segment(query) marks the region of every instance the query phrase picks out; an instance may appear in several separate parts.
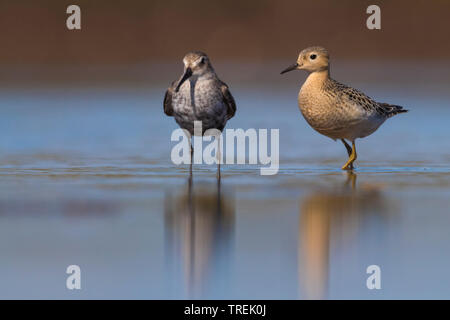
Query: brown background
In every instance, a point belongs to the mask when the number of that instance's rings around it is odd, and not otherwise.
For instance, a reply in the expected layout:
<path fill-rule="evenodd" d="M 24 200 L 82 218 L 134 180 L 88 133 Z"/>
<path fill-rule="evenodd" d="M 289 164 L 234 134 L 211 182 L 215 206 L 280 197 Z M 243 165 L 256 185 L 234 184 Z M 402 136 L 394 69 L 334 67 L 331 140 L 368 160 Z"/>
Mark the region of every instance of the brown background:
<path fill-rule="evenodd" d="M 298 1 L 240 0 L 194 0 L 190 1 L 172 0 L 133 0 L 129 1 L 93 0 L 79 0 L 75 1 L 47 0 L 22 1 L 2 0 L 0 4 L 0 36 L 1 40 L 0 65 L 4 71 L 0 78 L 4 82 L 24 82 L 39 79 L 64 79 L 69 72 L 75 77 L 81 70 L 104 79 L 112 78 L 107 69 L 112 68 L 124 74 L 123 79 L 127 78 L 125 70 L 139 70 L 141 65 L 170 65 L 176 61 L 178 69 L 182 55 L 191 50 L 205 50 L 214 62 L 225 63 L 237 62 L 263 64 L 278 61 L 294 61 L 299 50 L 311 45 L 321 45 L 327 47 L 335 59 L 380 59 L 425 61 L 431 63 L 442 61 L 446 62 L 450 55 L 449 29 L 450 23 L 450 0 L 412 1 L 318 0 Z M 66 7 L 71 4 L 80 5 L 82 13 L 82 31 L 69 31 L 66 27 Z M 366 28 L 366 7 L 371 4 L 378 4 L 381 8 L 382 29 L 373 31 Z M 86 66 L 101 68 L 94 71 Z M 34 69 L 33 77 L 28 73 Z"/>

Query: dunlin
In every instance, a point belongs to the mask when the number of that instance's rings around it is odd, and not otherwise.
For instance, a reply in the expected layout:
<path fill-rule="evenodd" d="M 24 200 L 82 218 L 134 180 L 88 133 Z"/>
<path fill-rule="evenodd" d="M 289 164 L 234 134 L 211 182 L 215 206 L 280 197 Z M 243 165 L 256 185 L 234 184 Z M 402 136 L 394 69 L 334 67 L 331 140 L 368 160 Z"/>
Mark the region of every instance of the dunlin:
<path fill-rule="evenodd" d="M 228 120 L 233 117 L 236 111 L 236 105 L 233 97 L 227 85 L 218 78 L 207 55 L 199 51 L 187 53 L 183 59 L 184 67 L 184 73 L 179 79 L 173 82 L 166 92 L 164 99 L 164 111 L 166 115 L 173 116 L 180 127 L 187 130 L 191 135 L 194 135 L 194 121 L 202 121 L 202 134 L 209 129 L 214 129 L 223 130 Z M 191 170 L 192 168 L 192 161 L 193 149 L 191 143 Z M 220 162 L 218 162 L 218 173 L 220 176 Z"/>
<path fill-rule="evenodd" d="M 282 71 L 281 74 L 294 70 L 305 70 L 310 73 L 298 94 L 298 104 L 301 112 L 310 126 L 320 133 L 335 140 L 340 139 L 346 147 L 349 158 L 341 169 L 348 170 L 353 169 L 353 163 L 357 158 L 355 142 L 356 138 L 363 138 L 375 132 L 385 120 L 399 113 L 407 112 L 403 107 L 375 101 L 360 91 L 340 83 L 330 78 L 329 65 L 329 55 L 326 49 L 319 47 L 310 47 L 300 52 L 296 63 Z M 352 142 L 352 148 L 346 141 Z"/>

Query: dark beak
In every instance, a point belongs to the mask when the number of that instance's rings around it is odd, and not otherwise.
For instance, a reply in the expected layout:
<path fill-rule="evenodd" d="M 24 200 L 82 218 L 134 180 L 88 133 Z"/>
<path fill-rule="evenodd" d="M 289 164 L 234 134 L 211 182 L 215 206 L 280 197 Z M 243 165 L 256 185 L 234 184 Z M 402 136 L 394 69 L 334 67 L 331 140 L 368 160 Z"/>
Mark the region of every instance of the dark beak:
<path fill-rule="evenodd" d="M 185 72 L 182 77 L 177 86 L 175 90 L 175 92 L 178 92 L 181 86 L 186 80 L 192 76 L 192 71 L 190 67 L 186 68 Z"/>
<path fill-rule="evenodd" d="M 298 66 L 298 63 L 296 63 L 292 65 L 280 72 L 282 73 L 279 74 L 283 74 L 293 70 L 296 70 Z"/>

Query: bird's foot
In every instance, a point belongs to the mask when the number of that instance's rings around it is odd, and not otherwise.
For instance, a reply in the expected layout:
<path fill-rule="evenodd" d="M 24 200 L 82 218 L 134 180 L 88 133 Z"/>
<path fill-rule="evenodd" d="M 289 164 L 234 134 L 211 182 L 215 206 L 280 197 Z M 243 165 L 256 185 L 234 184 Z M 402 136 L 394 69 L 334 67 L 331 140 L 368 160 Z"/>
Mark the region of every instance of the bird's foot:
<path fill-rule="evenodd" d="M 350 162 L 350 161 L 346 163 L 342 168 L 342 170 L 352 170 L 354 169 L 353 162 Z"/>

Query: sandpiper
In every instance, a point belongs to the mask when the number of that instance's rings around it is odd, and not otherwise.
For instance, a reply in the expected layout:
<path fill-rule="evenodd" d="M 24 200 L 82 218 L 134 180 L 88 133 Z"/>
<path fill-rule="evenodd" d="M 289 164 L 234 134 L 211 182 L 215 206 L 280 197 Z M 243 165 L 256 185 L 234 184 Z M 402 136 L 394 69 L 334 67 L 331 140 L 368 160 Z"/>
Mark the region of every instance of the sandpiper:
<path fill-rule="evenodd" d="M 194 135 L 194 121 L 202 121 L 202 134 L 209 129 L 214 129 L 223 130 L 228 120 L 232 118 L 236 111 L 236 105 L 233 97 L 227 85 L 219 79 L 214 70 L 208 57 L 204 52 L 197 51 L 187 53 L 183 59 L 184 67 L 184 73 L 180 78 L 172 83 L 165 93 L 164 102 L 164 111 L 166 115 L 173 116 L 180 127 L 187 130 L 191 135 Z M 192 163 L 193 149 L 191 143 L 191 171 L 192 169 Z M 220 161 L 218 161 L 218 175 L 220 175 Z"/>
<path fill-rule="evenodd" d="M 349 158 L 342 168 L 344 170 L 353 170 L 353 163 L 357 157 L 355 143 L 355 139 L 365 137 L 375 132 L 385 120 L 399 113 L 407 112 L 403 107 L 375 101 L 361 92 L 355 89 L 340 83 L 329 77 L 329 55 L 327 50 L 322 47 L 315 46 L 307 48 L 300 52 L 296 63 L 283 70 L 281 74 L 294 70 L 305 70 L 310 73 L 298 94 L 298 104 L 301 112 L 310 126 L 320 133 L 335 140 L 340 139 L 346 147 Z M 346 141 L 352 142 L 352 148 Z"/>

